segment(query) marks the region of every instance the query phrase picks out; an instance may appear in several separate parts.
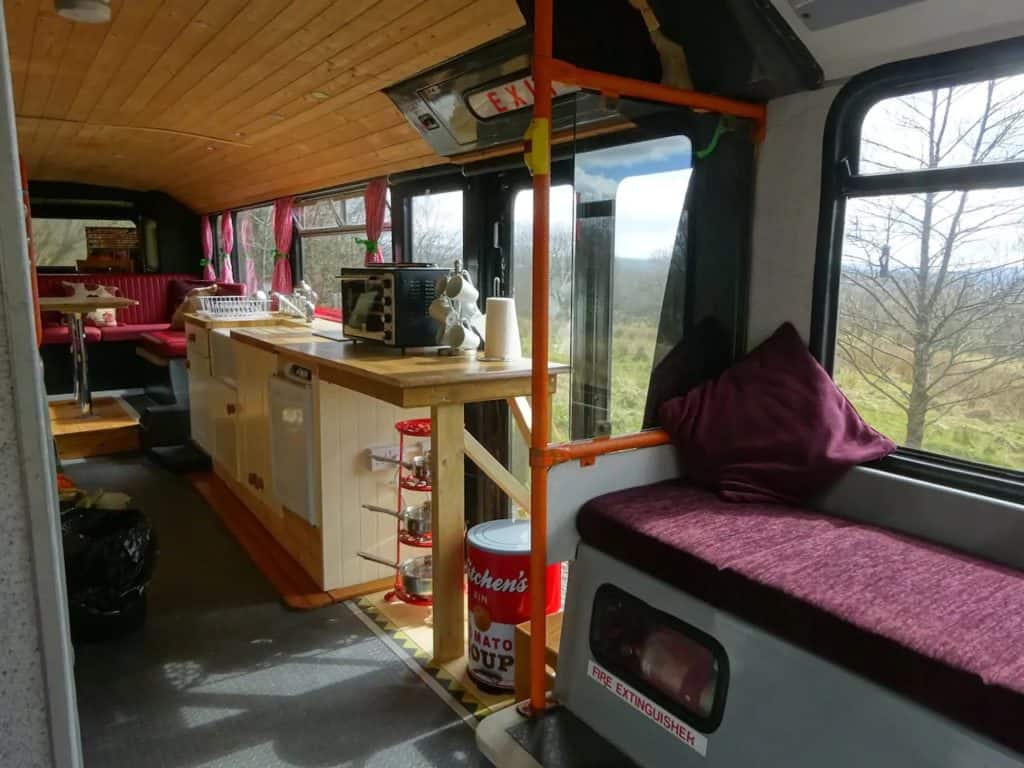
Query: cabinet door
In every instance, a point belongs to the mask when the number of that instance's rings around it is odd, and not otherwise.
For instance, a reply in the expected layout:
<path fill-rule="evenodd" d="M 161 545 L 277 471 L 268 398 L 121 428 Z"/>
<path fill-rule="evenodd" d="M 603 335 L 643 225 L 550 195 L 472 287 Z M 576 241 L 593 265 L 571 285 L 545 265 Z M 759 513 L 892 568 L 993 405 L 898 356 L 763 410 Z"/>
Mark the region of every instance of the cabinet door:
<path fill-rule="evenodd" d="M 189 385 L 190 417 L 190 428 L 192 441 L 208 454 L 213 455 L 212 435 L 210 425 L 211 408 L 210 397 L 210 385 L 212 380 L 209 373 L 206 359 L 201 357 L 196 359 L 190 358 L 188 381 Z"/>
<path fill-rule="evenodd" d="M 238 404 L 236 389 L 213 377 L 210 381 L 210 421 L 212 428 L 213 455 L 219 465 L 235 479 L 239 476 L 237 423 Z"/>
<path fill-rule="evenodd" d="M 276 372 L 277 360 L 275 355 L 235 341 L 235 362 L 238 387 L 238 439 L 239 481 L 268 506 L 273 506 L 269 443 L 269 417 L 266 394 L 268 380 Z"/>

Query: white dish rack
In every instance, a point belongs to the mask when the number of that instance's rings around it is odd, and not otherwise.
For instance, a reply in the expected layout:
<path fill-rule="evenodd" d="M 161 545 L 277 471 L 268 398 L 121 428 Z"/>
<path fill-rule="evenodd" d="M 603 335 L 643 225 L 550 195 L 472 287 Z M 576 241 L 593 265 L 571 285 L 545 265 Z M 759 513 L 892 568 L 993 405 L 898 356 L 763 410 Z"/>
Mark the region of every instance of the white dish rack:
<path fill-rule="evenodd" d="M 267 298 L 259 298 L 255 296 L 199 296 L 200 306 L 200 312 L 211 317 L 235 319 L 247 319 L 269 317 L 271 313 L 271 300 Z"/>

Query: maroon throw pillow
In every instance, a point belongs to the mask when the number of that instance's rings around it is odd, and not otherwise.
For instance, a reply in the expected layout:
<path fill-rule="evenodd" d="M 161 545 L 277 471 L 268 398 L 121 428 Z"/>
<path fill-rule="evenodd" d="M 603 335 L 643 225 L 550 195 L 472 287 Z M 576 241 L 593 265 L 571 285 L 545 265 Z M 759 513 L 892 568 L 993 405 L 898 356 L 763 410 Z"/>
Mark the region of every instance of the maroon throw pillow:
<path fill-rule="evenodd" d="M 722 498 L 732 501 L 798 503 L 825 489 L 853 466 L 893 453 L 896 444 L 867 425 L 820 365 L 815 360 L 793 326 L 786 322 L 766 341 L 716 378 L 664 403 L 660 410 L 661 422 L 682 454 L 683 464 L 691 482 L 716 490 Z"/>

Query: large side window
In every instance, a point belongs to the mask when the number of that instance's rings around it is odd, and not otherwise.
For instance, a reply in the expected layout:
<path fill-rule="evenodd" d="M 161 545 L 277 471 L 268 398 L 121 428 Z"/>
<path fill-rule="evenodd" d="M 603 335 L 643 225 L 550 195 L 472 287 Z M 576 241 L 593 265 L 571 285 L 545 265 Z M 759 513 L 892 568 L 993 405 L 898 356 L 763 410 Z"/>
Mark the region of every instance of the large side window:
<path fill-rule="evenodd" d="M 46 268 L 75 268 L 82 267 L 84 272 L 89 270 L 85 262 L 92 257 L 112 256 L 122 254 L 137 258 L 139 249 L 139 236 L 134 221 L 126 220 L 51 219 L 39 218 L 31 222 L 38 266 Z"/>
<path fill-rule="evenodd" d="M 341 309 L 339 276 L 341 268 L 365 265 L 366 253 L 365 246 L 358 241 L 367 239 L 363 190 L 305 201 L 298 208 L 298 220 L 302 251 L 301 276 L 319 294 L 319 307 L 337 310 Z M 379 242 L 384 261 L 392 261 L 392 235 L 389 203 L 385 213 L 384 226 Z"/>
<path fill-rule="evenodd" d="M 463 190 L 444 191 L 413 196 L 410 200 L 411 225 L 410 238 L 411 261 L 422 263 L 433 263 L 443 267 L 450 267 L 456 259 L 462 260 L 464 231 L 463 214 Z"/>
<path fill-rule="evenodd" d="M 269 292 L 272 284 L 276 245 L 273 228 L 273 205 L 266 205 L 240 211 L 237 215 L 235 238 L 239 264 L 235 272 L 235 281 L 247 283 L 247 274 L 251 264 L 257 289 Z"/>
<path fill-rule="evenodd" d="M 903 461 L 931 465 L 937 472 L 970 473 L 1019 483 L 1024 465 L 1024 76 L 1006 75 L 1004 68 L 997 74 L 958 79 L 953 74 L 912 91 L 889 76 L 885 91 L 870 91 L 864 102 L 833 114 L 835 156 L 826 158 L 826 187 L 835 189 L 834 199 L 824 199 L 822 242 L 830 244 L 820 263 L 816 311 L 817 351 L 831 367 L 835 380 L 865 419 L 900 444 Z M 908 83 L 922 80 L 908 71 Z"/>

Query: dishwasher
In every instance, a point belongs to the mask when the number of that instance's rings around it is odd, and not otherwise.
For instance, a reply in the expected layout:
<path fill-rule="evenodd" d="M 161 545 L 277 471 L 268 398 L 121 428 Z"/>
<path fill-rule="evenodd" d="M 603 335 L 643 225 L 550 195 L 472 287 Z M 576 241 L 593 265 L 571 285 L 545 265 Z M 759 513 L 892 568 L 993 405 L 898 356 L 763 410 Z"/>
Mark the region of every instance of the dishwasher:
<path fill-rule="evenodd" d="M 268 399 L 270 422 L 272 484 L 274 495 L 281 505 L 314 526 L 319 526 L 319 516 L 316 501 L 315 431 L 313 422 L 314 412 L 312 373 L 308 368 L 295 364 L 289 364 L 268 380 Z"/>

